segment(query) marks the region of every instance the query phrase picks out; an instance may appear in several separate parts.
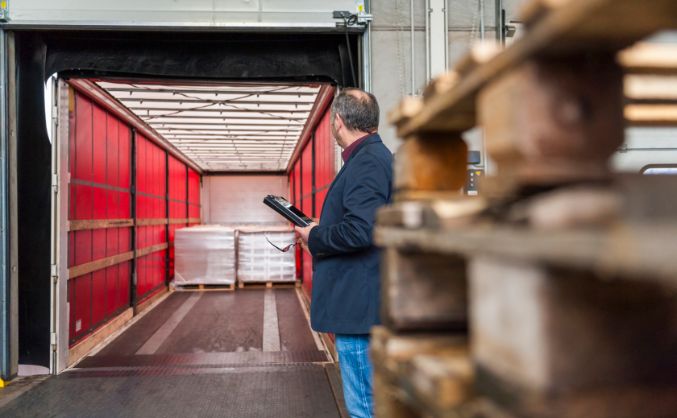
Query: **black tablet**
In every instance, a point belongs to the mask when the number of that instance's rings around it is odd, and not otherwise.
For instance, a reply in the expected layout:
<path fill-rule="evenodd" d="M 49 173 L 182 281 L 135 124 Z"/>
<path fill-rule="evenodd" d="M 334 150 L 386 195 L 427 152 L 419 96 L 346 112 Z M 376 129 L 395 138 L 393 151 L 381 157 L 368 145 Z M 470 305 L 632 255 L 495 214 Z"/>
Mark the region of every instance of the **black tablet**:
<path fill-rule="evenodd" d="M 301 211 L 284 198 L 279 196 L 269 195 L 264 198 L 263 203 L 270 207 L 291 222 L 298 226 L 303 227 L 309 226 L 314 221 Z"/>

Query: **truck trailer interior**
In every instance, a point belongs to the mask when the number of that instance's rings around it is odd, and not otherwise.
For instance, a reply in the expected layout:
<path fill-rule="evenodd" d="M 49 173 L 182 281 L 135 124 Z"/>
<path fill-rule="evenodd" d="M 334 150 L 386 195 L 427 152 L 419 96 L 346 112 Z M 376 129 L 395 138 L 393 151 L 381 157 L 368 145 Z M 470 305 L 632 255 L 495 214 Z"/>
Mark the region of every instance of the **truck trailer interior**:
<path fill-rule="evenodd" d="M 330 349 L 332 338 L 311 332 L 306 309 L 312 285 L 312 263 L 309 255 L 295 249 L 297 286 L 244 289 L 237 292 L 167 292 L 174 273 L 174 236 L 177 229 L 200 224 L 245 225 L 279 225 L 282 219 L 260 202 L 266 194 L 282 195 L 311 216 L 319 216 L 325 194 L 338 168 L 336 146 L 329 129 L 329 107 L 337 88 L 361 84 L 359 33 L 325 34 L 195 34 L 88 32 L 14 32 L 17 60 L 17 135 L 23 139 L 17 144 L 18 264 L 21 274 L 19 289 L 18 374 L 62 373 L 66 370 L 104 370 L 176 366 L 183 371 L 247 366 L 254 374 L 242 384 L 272 386 L 284 397 L 318 393 L 289 416 L 338 415 L 342 407 L 339 382 Z M 252 402 L 230 398 L 245 410 Z M 270 380 L 266 366 L 282 374 Z M 36 116 L 48 124 L 35 124 Z"/>

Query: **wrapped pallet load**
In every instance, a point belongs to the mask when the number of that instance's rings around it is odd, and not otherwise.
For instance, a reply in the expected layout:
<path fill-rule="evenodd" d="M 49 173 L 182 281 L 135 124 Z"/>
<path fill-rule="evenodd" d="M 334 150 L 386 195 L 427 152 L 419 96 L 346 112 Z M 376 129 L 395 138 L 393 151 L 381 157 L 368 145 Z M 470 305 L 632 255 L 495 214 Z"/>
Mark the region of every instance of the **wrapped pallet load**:
<path fill-rule="evenodd" d="M 238 240 L 238 280 L 242 283 L 271 283 L 292 282 L 296 280 L 296 269 L 295 252 L 292 248 L 284 253 L 275 247 L 284 248 L 295 242 L 295 233 L 289 226 L 247 226 L 238 228 L 239 233 Z"/>
<path fill-rule="evenodd" d="M 175 285 L 179 286 L 205 284 L 210 285 L 235 285 L 235 232 L 233 228 L 215 225 L 203 225 L 176 230 L 175 247 Z"/>

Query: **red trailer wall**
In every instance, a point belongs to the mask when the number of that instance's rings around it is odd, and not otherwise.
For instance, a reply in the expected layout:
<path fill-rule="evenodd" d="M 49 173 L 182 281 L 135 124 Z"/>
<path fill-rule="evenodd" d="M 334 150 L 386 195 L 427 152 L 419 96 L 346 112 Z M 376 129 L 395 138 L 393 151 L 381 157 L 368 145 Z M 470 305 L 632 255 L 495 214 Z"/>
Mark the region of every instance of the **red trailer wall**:
<path fill-rule="evenodd" d="M 151 247 L 160 246 L 167 243 L 166 223 L 158 221 L 167 218 L 166 197 L 167 192 L 166 181 L 166 152 L 140 134 L 136 136 L 136 173 L 137 177 L 136 208 L 138 223 L 136 231 L 137 251 L 143 252 L 150 251 L 150 253 L 137 259 L 137 300 L 141 301 L 165 285 L 166 275 L 166 248 L 156 249 Z"/>
<path fill-rule="evenodd" d="M 335 142 L 331 134 L 329 119 L 329 109 L 327 109 L 315 128 L 311 139 L 303 148 L 298 159 L 293 164 L 289 174 L 293 203 L 308 215 L 319 218 L 329 188 L 336 174 L 335 160 L 336 156 L 335 149 Z M 304 289 L 309 296 L 312 291 L 312 257 L 306 252 L 298 248 L 297 253 L 297 261 L 298 277 L 302 277 Z"/>
<path fill-rule="evenodd" d="M 301 154 L 301 183 L 302 193 L 300 210 L 314 218 L 315 216 L 313 209 L 313 169 L 313 158 L 312 141 L 304 149 Z M 309 295 L 312 290 L 312 256 L 306 251 L 302 251 L 302 270 L 303 284 Z"/>
<path fill-rule="evenodd" d="M 290 185 L 290 202 L 295 206 L 300 207 L 300 165 L 298 162 L 293 164 L 292 168 L 289 175 Z M 296 265 L 296 279 L 302 279 L 302 249 L 299 246 L 295 247 Z"/>
<path fill-rule="evenodd" d="M 129 127 L 84 96 L 75 93 L 70 117 L 69 164 L 70 177 L 69 192 L 69 218 L 71 225 L 69 232 L 68 269 L 105 258 L 131 252 L 131 227 L 96 228 L 95 220 L 118 220 L 131 219 L 131 131 Z M 68 299 L 70 307 L 70 325 L 69 342 L 73 344 L 129 306 L 130 302 L 131 260 L 79 276 L 74 270 L 68 282 Z"/>
<path fill-rule="evenodd" d="M 177 228 L 200 223 L 200 174 L 168 153 L 143 135 L 137 133 L 135 137 L 130 126 L 80 92 L 72 90 L 72 106 L 69 112 L 69 169 L 70 173 L 69 200 L 68 265 L 69 269 L 68 298 L 70 313 L 69 344 L 73 345 L 132 305 L 132 273 L 136 262 L 137 277 L 136 302 L 142 301 L 162 289 L 173 274 L 167 267 L 173 265 L 173 252 L 168 254 Z M 109 267 L 100 268 L 87 264 L 112 257 Z M 132 202 L 132 183 L 136 184 L 136 199 Z M 132 228 L 135 228 L 136 242 L 132 242 Z M 135 204 L 136 218 L 132 215 L 133 203 Z M 137 258 L 134 262 L 134 248 L 137 252 Z"/>
<path fill-rule="evenodd" d="M 188 196 L 187 200 L 188 212 L 188 225 L 190 226 L 195 225 L 200 223 L 201 214 L 200 195 L 200 187 L 201 181 L 199 173 L 188 167 Z"/>
<path fill-rule="evenodd" d="M 331 134 L 329 122 L 330 115 L 328 111 L 320 121 L 315 131 L 315 169 L 315 190 L 316 216 L 319 217 L 327 193 L 336 173 L 335 160 L 336 162 L 335 142 Z"/>
<path fill-rule="evenodd" d="M 174 277 L 174 250 L 173 245 L 175 237 L 175 231 L 186 226 L 186 220 L 188 217 L 188 210 L 186 202 L 188 190 L 187 175 L 187 167 L 181 162 L 173 156 L 169 156 L 168 160 L 169 164 L 169 223 L 168 232 L 170 259 L 169 273 L 170 277 Z"/>

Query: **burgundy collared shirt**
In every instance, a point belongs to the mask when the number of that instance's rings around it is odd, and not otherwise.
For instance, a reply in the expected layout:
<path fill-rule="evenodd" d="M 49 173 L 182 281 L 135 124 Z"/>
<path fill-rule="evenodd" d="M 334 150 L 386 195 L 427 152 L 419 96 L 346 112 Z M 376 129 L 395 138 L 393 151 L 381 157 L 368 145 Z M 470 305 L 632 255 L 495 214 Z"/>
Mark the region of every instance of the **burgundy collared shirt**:
<path fill-rule="evenodd" d="M 345 162 L 347 162 L 350 157 L 354 152 L 356 148 L 366 140 L 369 136 L 373 135 L 373 133 L 369 133 L 360 138 L 356 140 L 350 145 L 342 151 L 342 158 L 345 164 Z"/>

